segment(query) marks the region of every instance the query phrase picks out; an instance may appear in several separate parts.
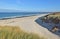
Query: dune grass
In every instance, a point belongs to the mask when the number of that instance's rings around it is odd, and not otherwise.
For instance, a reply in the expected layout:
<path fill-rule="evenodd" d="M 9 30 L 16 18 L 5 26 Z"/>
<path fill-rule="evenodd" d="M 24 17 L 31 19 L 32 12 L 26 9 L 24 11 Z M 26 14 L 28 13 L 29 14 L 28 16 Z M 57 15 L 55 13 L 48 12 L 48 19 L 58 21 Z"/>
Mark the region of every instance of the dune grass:
<path fill-rule="evenodd" d="M 60 20 L 60 12 L 58 13 L 59 12 L 55 13 L 49 14 L 49 17 L 53 17 L 54 18 L 58 17 Z"/>
<path fill-rule="evenodd" d="M 25 32 L 18 27 L 6 26 L 0 26 L 0 39 L 44 39 L 44 37 L 41 37 L 36 34 L 33 34 L 32 32 L 32 34 Z"/>

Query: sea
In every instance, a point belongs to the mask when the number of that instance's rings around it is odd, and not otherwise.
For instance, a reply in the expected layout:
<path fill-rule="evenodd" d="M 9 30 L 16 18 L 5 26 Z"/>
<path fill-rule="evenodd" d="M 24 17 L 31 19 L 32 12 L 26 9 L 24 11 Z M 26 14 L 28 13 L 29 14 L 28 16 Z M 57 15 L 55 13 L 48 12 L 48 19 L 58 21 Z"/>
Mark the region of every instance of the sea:
<path fill-rule="evenodd" d="M 50 12 L 0 12 L 0 19 L 3 18 L 7 18 L 18 17 L 30 16 L 42 14 L 48 14 Z"/>

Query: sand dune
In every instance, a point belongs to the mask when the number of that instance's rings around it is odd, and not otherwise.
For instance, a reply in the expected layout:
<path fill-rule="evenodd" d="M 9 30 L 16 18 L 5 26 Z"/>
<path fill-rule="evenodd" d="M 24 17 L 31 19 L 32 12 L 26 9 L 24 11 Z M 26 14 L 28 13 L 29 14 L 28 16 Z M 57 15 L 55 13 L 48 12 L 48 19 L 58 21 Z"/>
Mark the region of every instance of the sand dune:
<path fill-rule="evenodd" d="M 37 19 L 39 19 L 37 18 L 45 15 L 47 14 L 40 14 L 42 15 L 34 16 L 27 17 L 19 18 L 13 18 L 15 19 L 11 18 L 13 19 L 0 20 L 0 25 L 2 26 L 6 26 L 4 25 L 9 26 L 7 25 L 11 26 L 9 25 L 13 26 L 17 26 L 21 27 L 21 29 L 25 30 L 27 32 L 32 33 L 36 33 L 40 35 L 40 36 L 44 36 L 48 38 L 46 39 L 60 39 L 60 37 L 54 34 L 49 31 L 47 31 L 49 30 L 43 27 L 34 21 Z"/>

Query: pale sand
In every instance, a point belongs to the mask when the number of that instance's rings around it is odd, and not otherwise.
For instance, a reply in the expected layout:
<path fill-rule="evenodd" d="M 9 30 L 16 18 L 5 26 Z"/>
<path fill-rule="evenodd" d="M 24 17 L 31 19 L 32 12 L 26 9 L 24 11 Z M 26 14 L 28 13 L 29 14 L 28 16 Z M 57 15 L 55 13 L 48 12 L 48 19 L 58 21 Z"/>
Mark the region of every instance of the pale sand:
<path fill-rule="evenodd" d="M 34 33 L 36 33 L 40 35 L 40 36 L 44 36 L 48 38 L 46 39 L 60 39 L 60 37 L 54 34 L 49 31 L 47 31 L 49 30 L 43 27 L 34 21 L 39 17 L 40 17 L 44 15 L 46 15 L 46 14 L 35 16 L 34 16 L 27 17 L 17 18 L 12 19 L 14 18 L 10 19 L 2 20 L 0 20 L 0 25 L 3 26 L 7 25 L 8 26 L 18 26 L 22 29 L 27 32 Z"/>

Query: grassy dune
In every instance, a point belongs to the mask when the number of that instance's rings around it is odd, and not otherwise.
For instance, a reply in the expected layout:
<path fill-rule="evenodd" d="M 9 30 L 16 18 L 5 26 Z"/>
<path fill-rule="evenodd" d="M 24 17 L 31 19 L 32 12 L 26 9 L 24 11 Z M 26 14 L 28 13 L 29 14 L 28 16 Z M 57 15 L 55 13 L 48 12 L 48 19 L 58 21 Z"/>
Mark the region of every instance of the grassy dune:
<path fill-rule="evenodd" d="M 49 14 L 49 17 L 53 17 L 53 18 L 57 17 L 60 18 L 60 12 L 55 12 L 57 13 Z"/>
<path fill-rule="evenodd" d="M 45 19 L 46 16 L 46 19 L 52 20 L 56 18 L 60 19 L 60 12 L 56 12 L 56 13 L 49 14 L 45 16 L 41 17 L 41 19 Z"/>
<path fill-rule="evenodd" d="M 18 27 L 6 26 L 0 26 L 0 39 L 44 39 L 44 37 L 41 37 L 36 34 L 33 34 L 32 32 L 32 34 L 25 32 Z"/>

